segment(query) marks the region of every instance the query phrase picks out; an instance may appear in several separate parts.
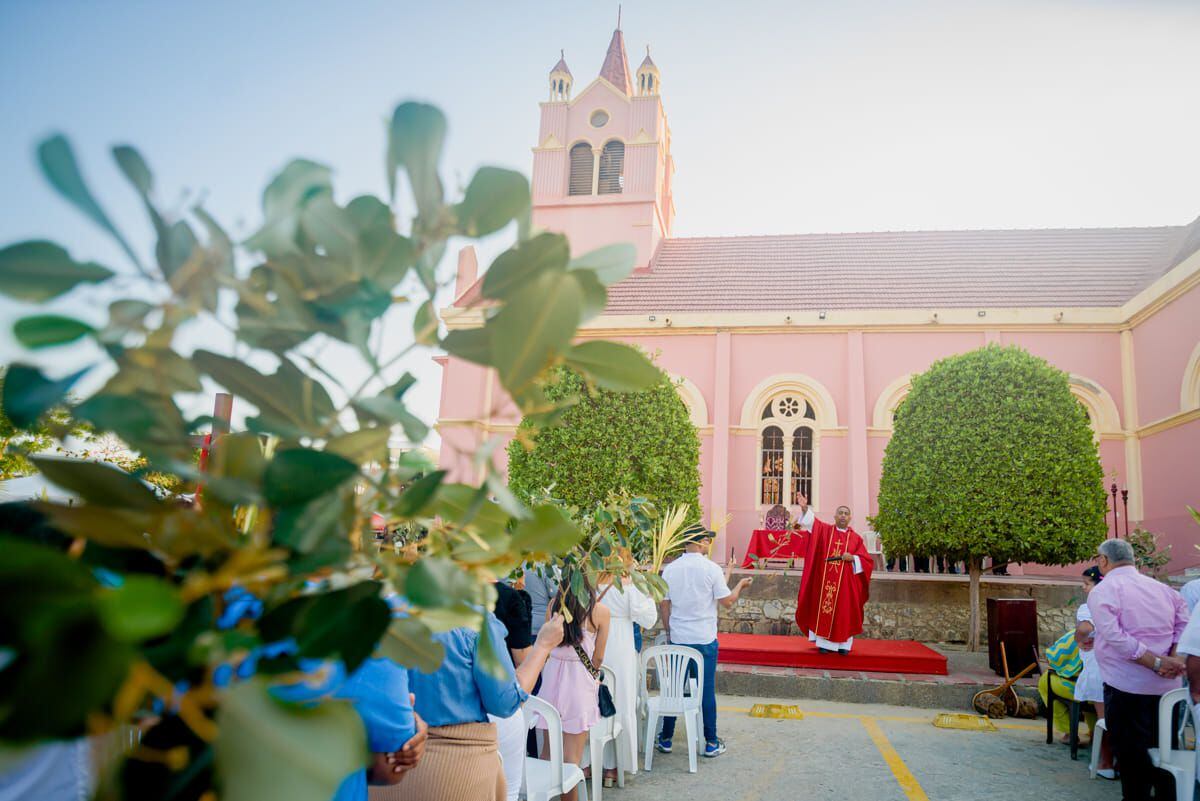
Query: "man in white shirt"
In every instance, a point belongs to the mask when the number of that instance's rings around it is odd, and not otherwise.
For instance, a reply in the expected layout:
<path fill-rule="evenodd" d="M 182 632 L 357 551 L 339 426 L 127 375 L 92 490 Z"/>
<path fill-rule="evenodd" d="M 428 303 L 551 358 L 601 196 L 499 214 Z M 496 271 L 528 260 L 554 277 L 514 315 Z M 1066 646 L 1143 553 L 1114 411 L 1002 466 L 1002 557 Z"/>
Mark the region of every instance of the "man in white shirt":
<path fill-rule="evenodd" d="M 724 742 L 717 737 L 715 683 L 718 650 L 717 635 L 718 604 L 729 607 L 736 603 L 742 590 L 753 582 L 751 578 L 742 578 L 731 591 L 727 585 L 734 565 L 731 560 L 724 572 L 707 556 L 714 534 L 696 523 L 685 532 L 688 537 L 684 553 L 664 568 L 663 577 L 668 586 L 667 596 L 662 603 L 663 626 L 672 644 L 684 645 L 696 649 L 703 658 L 702 712 L 705 743 L 704 757 L 717 757 L 726 750 Z M 667 717 L 655 747 L 662 753 L 670 753 L 676 718 Z"/>

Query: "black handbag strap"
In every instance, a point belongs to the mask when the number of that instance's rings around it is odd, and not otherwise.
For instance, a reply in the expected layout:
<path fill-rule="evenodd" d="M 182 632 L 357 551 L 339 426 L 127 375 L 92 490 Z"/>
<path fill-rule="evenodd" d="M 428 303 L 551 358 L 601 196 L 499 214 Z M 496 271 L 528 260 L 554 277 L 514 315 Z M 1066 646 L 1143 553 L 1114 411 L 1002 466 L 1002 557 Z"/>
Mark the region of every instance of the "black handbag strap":
<path fill-rule="evenodd" d="M 599 670 L 595 668 L 591 660 L 578 642 L 572 646 L 579 657 L 581 662 L 594 680 L 603 681 Z"/>

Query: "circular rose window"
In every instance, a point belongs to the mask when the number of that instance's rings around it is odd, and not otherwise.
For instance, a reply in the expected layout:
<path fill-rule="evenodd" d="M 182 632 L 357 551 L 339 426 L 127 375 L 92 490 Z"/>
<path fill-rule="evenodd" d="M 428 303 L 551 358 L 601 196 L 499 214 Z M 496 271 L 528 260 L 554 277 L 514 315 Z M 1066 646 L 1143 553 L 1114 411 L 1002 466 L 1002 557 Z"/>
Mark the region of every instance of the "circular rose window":
<path fill-rule="evenodd" d="M 593 112 L 590 118 L 590 124 L 596 128 L 600 128 L 607 124 L 609 120 L 609 116 L 607 112 L 603 110 L 598 110 Z"/>

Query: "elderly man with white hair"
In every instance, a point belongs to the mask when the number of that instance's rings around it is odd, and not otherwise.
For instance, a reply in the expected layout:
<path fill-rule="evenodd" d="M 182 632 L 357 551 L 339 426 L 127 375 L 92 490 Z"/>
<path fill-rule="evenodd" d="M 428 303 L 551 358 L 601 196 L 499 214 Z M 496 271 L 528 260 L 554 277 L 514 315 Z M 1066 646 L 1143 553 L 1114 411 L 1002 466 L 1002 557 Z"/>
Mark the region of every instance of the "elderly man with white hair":
<path fill-rule="evenodd" d="M 1186 663 L 1175 652 L 1189 620 L 1187 607 L 1179 593 L 1162 583 L 1140 574 L 1134 566 L 1134 551 L 1127 541 L 1113 538 L 1099 545 L 1097 563 L 1104 578 L 1087 598 L 1096 631 L 1095 659 L 1103 681 L 1106 725 L 1121 772 L 1124 801 L 1149 801 L 1153 787 L 1157 798 L 1169 798 L 1175 795 L 1166 774 L 1153 768 L 1147 749 L 1156 745 L 1160 696 L 1180 686 Z"/>

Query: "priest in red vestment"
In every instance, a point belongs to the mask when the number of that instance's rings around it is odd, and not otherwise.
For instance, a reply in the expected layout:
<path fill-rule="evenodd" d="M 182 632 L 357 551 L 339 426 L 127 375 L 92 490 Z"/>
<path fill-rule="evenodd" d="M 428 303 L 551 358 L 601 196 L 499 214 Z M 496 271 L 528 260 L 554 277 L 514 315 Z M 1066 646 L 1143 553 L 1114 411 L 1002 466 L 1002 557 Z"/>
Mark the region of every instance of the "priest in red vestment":
<path fill-rule="evenodd" d="M 803 535 L 804 566 L 797 601 L 795 618 L 798 626 L 823 653 L 837 652 L 848 655 L 855 635 L 861 634 L 863 624 L 863 610 L 868 598 L 873 561 L 861 536 L 850 527 L 851 510 L 846 506 L 840 506 L 835 510 L 834 525 L 815 519 L 806 499 L 801 497 L 799 528 L 807 531 Z"/>

